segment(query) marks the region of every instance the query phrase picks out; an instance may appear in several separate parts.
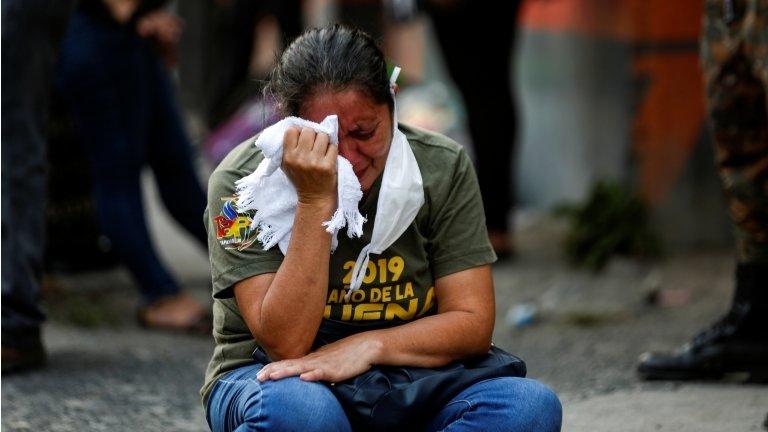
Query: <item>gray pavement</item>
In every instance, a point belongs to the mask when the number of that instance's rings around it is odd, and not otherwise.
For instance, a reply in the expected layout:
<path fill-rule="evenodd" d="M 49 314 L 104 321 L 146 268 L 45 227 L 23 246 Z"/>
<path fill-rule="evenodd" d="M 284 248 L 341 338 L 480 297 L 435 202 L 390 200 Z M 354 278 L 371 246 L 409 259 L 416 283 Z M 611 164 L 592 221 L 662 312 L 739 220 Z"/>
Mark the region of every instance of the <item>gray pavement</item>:
<path fill-rule="evenodd" d="M 760 431 L 768 413 L 768 387 L 738 384 L 736 376 L 726 383 L 642 383 L 633 374 L 636 358 L 643 350 L 673 348 L 726 309 L 731 283 L 732 260 L 730 250 L 699 250 L 671 256 L 659 263 L 615 259 L 602 274 L 595 274 L 570 268 L 558 253 L 563 225 L 544 216 L 523 214 L 518 221 L 518 256 L 514 261 L 498 264 L 494 270 L 497 298 L 496 343 L 526 359 L 530 375 L 555 388 L 564 403 L 564 431 Z M 136 431 L 207 431 L 197 392 L 213 345 L 209 338 L 146 332 L 134 323 L 136 292 L 128 275 L 120 270 L 76 276 L 58 276 L 45 298 L 51 319 L 44 330 L 51 363 L 43 371 L 2 378 L 2 429 L 8 431 Z M 186 287 L 201 298 L 208 298 L 208 273 L 206 256 L 170 223 L 152 193 L 148 200 L 151 226 L 161 253 Z M 645 299 L 648 290 L 675 288 L 691 294 L 686 305 L 664 308 L 646 305 Z M 507 309 L 520 301 L 538 305 L 536 321 L 525 328 L 512 328 L 506 324 Z"/>

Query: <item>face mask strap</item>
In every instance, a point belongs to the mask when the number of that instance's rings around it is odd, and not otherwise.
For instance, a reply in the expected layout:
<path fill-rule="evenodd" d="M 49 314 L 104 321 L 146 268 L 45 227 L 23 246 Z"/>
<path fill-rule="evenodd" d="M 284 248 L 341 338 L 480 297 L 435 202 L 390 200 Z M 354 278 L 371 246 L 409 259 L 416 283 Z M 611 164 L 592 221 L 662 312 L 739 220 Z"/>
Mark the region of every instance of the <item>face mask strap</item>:
<path fill-rule="evenodd" d="M 398 126 L 397 106 L 396 102 L 395 93 L 395 85 L 401 71 L 401 68 L 398 66 L 394 66 L 389 82 L 390 93 L 392 98 L 393 104 L 393 132 L 397 130 Z"/>
<path fill-rule="evenodd" d="M 390 77 L 390 87 L 394 86 L 398 78 L 401 71 L 401 68 L 398 66 L 394 66 L 392 73 Z"/>

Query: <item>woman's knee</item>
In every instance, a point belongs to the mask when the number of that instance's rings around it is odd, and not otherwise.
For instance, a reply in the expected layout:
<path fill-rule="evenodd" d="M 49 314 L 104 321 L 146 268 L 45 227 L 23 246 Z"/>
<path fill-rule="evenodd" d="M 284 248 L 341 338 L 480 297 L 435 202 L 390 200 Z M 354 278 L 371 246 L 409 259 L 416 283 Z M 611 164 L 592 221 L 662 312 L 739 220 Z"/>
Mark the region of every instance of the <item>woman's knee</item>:
<path fill-rule="evenodd" d="M 252 422 L 257 416 L 261 406 L 261 387 L 255 379 L 245 376 L 241 376 L 242 371 L 237 370 L 217 382 L 208 400 L 206 413 L 209 426 L 213 432 L 229 432 Z"/>
<path fill-rule="evenodd" d="M 503 430 L 555 432 L 560 430 L 562 421 L 562 406 L 556 394 L 547 386 L 533 379 L 521 378 L 497 378 L 480 383 L 483 388 L 479 400 L 487 403 L 479 403 L 477 409 L 482 411 L 482 404 L 498 413 L 504 413 L 499 416 L 498 422 L 507 423 Z"/>
<path fill-rule="evenodd" d="M 543 431 L 560 431 L 562 420 L 562 406 L 560 401 L 556 394 L 547 386 L 533 379 L 522 378 L 518 378 L 516 383 L 512 384 L 515 389 L 515 398 L 519 404 L 515 409 L 516 416 L 531 426 L 530 430 Z"/>
<path fill-rule="evenodd" d="M 259 413 L 260 419 L 265 426 L 265 430 L 300 430 L 304 432 L 323 431 L 350 431 L 351 427 L 339 402 L 327 387 L 320 383 L 303 381 L 296 376 L 274 381 L 268 381 L 261 383 L 261 408 Z"/>
<path fill-rule="evenodd" d="M 542 423 L 542 430 L 546 430 L 559 431 L 562 423 L 562 405 L 558 397 L 552 389 L 545 385 L 535 380 L 527 380 L 532 387 L 531 391 L 532 399 L 532 405 L 538 409 L 531 410 L 538 413 L 538 417 Z"/>
<path fill-rule="evenodd" d="M 273 381 L 259 382 L 255 377 L 258 368 L 243 369 L 247 374 L 236 371 L 232 375 L 224 377 L 214 388 L 208 407 L 209 422 L 214 432 L 238 430 L 259 431 L 294 431 L 299 430 L 303 432 L 326 431 L 350 431 L 351 427 L 339 403 L 330 391 L 324 385 L 314 382 L 306 382 L 294 377 Z"/>

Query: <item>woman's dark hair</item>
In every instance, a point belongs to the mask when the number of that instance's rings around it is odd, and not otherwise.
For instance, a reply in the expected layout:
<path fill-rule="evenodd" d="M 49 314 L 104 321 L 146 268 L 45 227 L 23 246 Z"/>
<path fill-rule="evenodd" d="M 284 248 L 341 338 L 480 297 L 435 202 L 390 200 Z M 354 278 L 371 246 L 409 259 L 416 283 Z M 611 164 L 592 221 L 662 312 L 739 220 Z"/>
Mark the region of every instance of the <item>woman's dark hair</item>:
<path fill-rule="evenodd" d="M 356 89 L 364 92 L 375 101 L 379 103 L 387 103 L 391 111 L 393 107 L 384 55 L 375 42 L 369 35 L 360 30 L 337 24 L 332 26 L 308 30 L 292 42 L 284 51 L 271 74 L 265 88 L 265 94 L 274 98 L 285 115 L 297 115 L 303 103 L 317 93 L 325 91 L 341 91 L 349 89 Z"/>

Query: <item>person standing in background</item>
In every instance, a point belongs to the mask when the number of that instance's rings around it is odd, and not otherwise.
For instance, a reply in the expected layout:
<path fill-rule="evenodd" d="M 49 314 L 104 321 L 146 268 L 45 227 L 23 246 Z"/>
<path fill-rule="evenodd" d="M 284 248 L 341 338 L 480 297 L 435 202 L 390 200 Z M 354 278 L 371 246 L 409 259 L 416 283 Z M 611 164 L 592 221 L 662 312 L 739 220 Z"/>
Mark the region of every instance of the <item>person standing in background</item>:
<path fill-rule="evenodd" d="M 2 301 L 2 374 L 12 373 L 44 366 L 46 358 L 40 328 L 45 318 L 39 306 L 45 232 L 46 163 L 45 148 L 45 123 L 56 54 L 74 1 L 63 0 L 2 0 Z"/>
<path fill-rule="evenodd" d="M 729 204 L 729 211 L 737 229 L 737 265 L 735 273 L 736 285 L 729 312 L 712 326 L 672 353 L 646 353 L 641 356 L 637 371 L 643 379 L 717 379 L 730 372 L 747 372 L 753 382 L 768 380 L 768 37 L 768 0 L 705 0 L 701 50 L 710 124 L 716 148 L 716 164 Z"/>
<path fill-rule="evenodd" d="M 202 3 L 209 13 L 204 22 L 205 43 L 201 46 L 204 62 L 200 71 L 185 70 L 182 63 L 181 68 L 182 79 L 185 72 L 193 74 L 198 73 L 203 76 L 203 88 L 206 122 L 211 129 L 215 129 L 230 118 L 242 105 L 255 95 L 260 94 L 263 81 L 271 66 L 265 67 L 258 61 L 265 57 L 273 62 L 276 52 L 260 52 L 268 42 L 260 39 L 269 39 L 266 33 L 273 30 L 276 34 L 278 53 L 289 42 L 299 35 L 303 29 L 302 20 L 302 0 L 237 0 L 231 1 L 213 0 Z"/>
<path fill-rule="evenodd" d="M 489 238 L 497 254 L 501 258 L 511 255 L 514 250 L 508 216 L 514 200 L 513 154 L 518 133 L 518 121 L 512 85 L 512 51 L 517 31 L 517 19 L 521 0 L 509 0 L 496 4 L 467 0 L 431 0 L 424 4 L 432 20 L 437 38 L 449 73 L 462 95 L 468 118 L 469 129 L 476 156 L 477 171 L 487 222 Z"/>
<path fill-rule="evenodd" d="M 182 28 L 181 19 L 162 8 L 166 0 L 82 0 L 75 11 L 64 39 L 55 82 L 69 110 L 78 135 L 91 164 L 97 215 L 104 233 L 111 241 L 117 254 L 137 281 L 143 297 L 143 304 L 138 313 L 139 323 L 148 328 L 206 333 L 210 330 L 210 314 L 202 304 L 181 289 L 159 258 L 149 236 L 142 203 L 141 172 L 147 166 L 152 168 L 162 200 L 172 216 L 202 247 L 206 247 L 206 233 L 201 219 L 205 206 L 205 196 L 194 168 L 192 152 L 175 99 L 172 84 L 166 68 L 176 63 L 176 49 Z"/>

